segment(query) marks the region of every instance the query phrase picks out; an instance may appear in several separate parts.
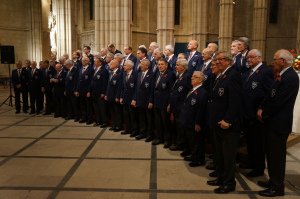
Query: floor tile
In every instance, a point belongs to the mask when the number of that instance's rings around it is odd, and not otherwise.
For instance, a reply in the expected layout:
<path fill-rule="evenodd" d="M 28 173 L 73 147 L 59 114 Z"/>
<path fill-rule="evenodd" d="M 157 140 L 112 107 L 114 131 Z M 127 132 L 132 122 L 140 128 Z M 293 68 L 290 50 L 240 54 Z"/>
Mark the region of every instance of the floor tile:
<path fill-rule="evenodd" d="M 11 155 L 17 151 L 33 141 L 33 139 L 28 139 L 4 138 L 0 138 L 0 155 L 7 155 L 5 156 Z"/>
<path fill-rule="evenodd" d="M 111 140 L 99 140 L 96 144 L 95 146 L 88 155 L 88 157 L 92 157 L 111 158 L 151 158 L 151 145 L 140 141 L 136 141 L 116 140 L 117 141 Z"/>
<path fill-rule="evenodd" d="M 61 118 L 45 117 L 35 117 L 37 116 L 33 117 L 23 122 L 19 123 L 21 125 L 57 125 L 61 124 L 66 121 Z"/>
<path fill-rule="evenodd" d="M 149 189 L 150 161 L 140 160 L 84 160 L 76 172 L 67 184 L 66 187 L 74 187 L 97 188 L 105 188 L 134 189 Z"/>
<path fill-rule="evenodd" d="M 180 156 L 181 151 L 172 151 L 168 149 L 167 150 L 163 148 L 163 145 L 158 145 L 157 148 L 157 159 L 175 159 L 180 160 L 184 159 Z"/>
<path fill-rule="evenodd" d="M 149 199 L 149 194 L 147 193 L 142 193 L 120 192 L 121 193 L 115 192 L 102 192 L 104 193 L 96 192 L 60 192 L 56 199 Z"/>
<path fill-rule="evenodd" d="M 22 190 L 13 190 L 15 191 L 7 190 L 1 190 L 0 193 L 0 199 L 46 199 L 50 193 L 49 191 L 40 191 Z"/>
<path fill-rule="evenodd" d="M 160 199 L 249 199 L 249 196 L 246 194 L 238 194 L 235 192 L 228 194 L 220 194 L 222 195 L 214 194 L 213 192 L 210 194 L 200 193 L 194 194 L 186 193 L 188 194 L 175 193 L 177 194 L 173 193 L 169 194 L 170 193 L 159 193 L 157 198 Z"/>
<path fill-rule="evenodd" d="M 0 186 L 22 186 L 29 187 L 27 186 L 42 187 L 54 187 L 60 182 L 62 178 L 72 166 L 76 160 L 64 159 L 65 160 L 57 159 L 53 159 L 31 158 L 16 158 L 12 159 L 0 167 Z"/>
<path fill-rule="evenodd" d="M 92 139 L 96 137 L 101 130 L 99 129 L 101 128 L 89 127 L 76 127 L 78 128 L 62 126 L 50 133 L 52 134 L 47 135 L 46 138 L 90 138 Z"/>
<path fill-rule="evenodd" d="M 47 126 L 13 126 L 1 131 L 0 132 L 0 137 L 28 137 L 37 138 L 41 136 L 55 127 Z"/>
<path fill-rule="evenodd" d="M 62 140 L 48 139 L 44 139 L 39 141 L 18 155 L 21 156 L 49 156 L 70 157 L 79 157 L 84 151 L 91 142 L 92 141 L 86 140 Z"/>
<path fill-rule="evenodd" d="M 3 125 L 9 125 L 13 124 L 17 122 L 19 122 L 29 117 L 23 116 L 18 117 L 12 116 L 8 116 L 10 117 L 4 117 L 0 118 L 0 124 Z M 0 128 L 1 130 L 1 126 Z"/>
<path fill-rule="evenodd" d="M 132 140 L 135 138 L 131 138 L 127 133 L 127 135 L 123 135 L 119 132 L 116 132 L 110 131 L 107 129 L 103 135 L 102 134 L 101 139 L 123 139 L 128 140 Z M 140 142 L 145 142 L 142 140 L 140 140 Z"/>

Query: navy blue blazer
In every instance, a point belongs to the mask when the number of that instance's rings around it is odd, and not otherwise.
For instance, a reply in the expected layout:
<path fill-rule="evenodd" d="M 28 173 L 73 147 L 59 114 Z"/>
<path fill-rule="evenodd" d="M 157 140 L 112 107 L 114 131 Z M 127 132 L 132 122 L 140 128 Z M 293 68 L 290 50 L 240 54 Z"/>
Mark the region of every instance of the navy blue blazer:
<path fill-rule="evenodd" d="M 90 60 L 89 66 L 90 65 L 93 69 L 94 63 L 94 56 L 91 54 L 89 54 L 88 57 Z"/>
<path fill-rule="evenodd" d="M 136 55 L 135 57 L 132 53 L 128 58 L 127 60 L 131 60 L 134 64 L 135 65 L 137 61 Z"/>
<path fill-rule="evenodd" d="M 109 78 L 109 73 L 107 69 L 103 66 L 101 66 L 101 68 L 97 71 L 95 70 L 90 84 L 89 93 L 90 91 L 92 96 L 100 97 L 102 93 L 104 95 L 106 94 L 107 86 Z"/>
<path fill-rule="evenodd" d="M 212 126 L 219 126 L 218 123 L 219 121 L 223 120 L 228 123 L 232 124 L 231 128 L 236 130 L 236 132 L 239 132 L 240 128 L 241 117 L 242 95 L 241 83 L 242 83 L 240 74 L 230 66 L 224 74 L 220 76 L 218 81 L 214 87 L 211 94 L 210 114 L 212 121 Z"/>
<path fill-rule="evenodd" d="M 41 82 L 42 76 L 41 78 L 42 73 L 41 75 L 41 70 L 37 68 L 36 68 L 34 73 L 32 75 L 32 69 L 30 69 L 29 73 L 28 71 L 29 76 L 29 80 L 28 84 L 29 92 L 40 92 L 41 90 Z"/>
<path fill-rule="evenodd" d="M 50 84 L 50 79 L 54 77 L 56 73 L 56 71 L 54 67 L 52 66 L 50 66 L 46 69 L 42 69 L 42 81 L 41 85 L 46 91 L 47 92 L 51 92 L 52 90 L 52 84 Z"/>
<path fill-rule="evenodd" d="M 87 92 L 89 92 L 90 83 L 93 77 L 94 70 L 93 67 L 89 66 L 88 66 L 84 72 L 83 70 L 83 66 L 79 71 L 79 77 L 77 90 L 81 96 L 86 96 Z"/>
<path fill-rule="evenodd" d="M 82 63 L 81 59 L 77 59 L 74 63 L 74 67 L 76 67 L 79 71 L 82 67 Z"/>
<path fill-rule="evenodd" d="M 136 102 L 136 106 L 139 107 L 143 108 L 147 108 L 149 103 L 151 102 L 152 104 L 153 100 L 154 79 L 155 77 L 151 70 L 148 70 L 148 71 L 142 81 L 141 80 L 142 74 L 141 70 L 138 74 L 136 90 L 133 98 Z"/>
<path fill-rule="evenodd" d="M 17 90 L 16 85 L 21 84 L 21 88 L 18 89 L 25 89 L 24 88 L 26 89 L 28 85 L 29 75 L 25 68 L 21 68 L 20 76 L 18 76 L 18 72 L 17 69 L 14 69 L 12 72 L 12 83 L 15 90 L 16 88 Z"/>
<path fill-rule="evenodd" d="M 211 62 L 205 67 L 207 68 L 203 69 L 204 63 L 203 64 L 201 67 L 201 71 L 202 71 L 205 77 L 205 81 L 203 82 L 203 86 L 208 92 L 209 90 L 209 89 L 211 82 L 213 78 L 213 75 L 211 69 Z"/>
<path fill-rule="evenodd" d="M 171 60 L 168 61 L 169 65 L 169 69 L 173 71 L 176 71 L 176 66 L 177 58 L 174 54 L 172 58 L 171 59 Z"/>
<path fill-rule="evenodd" d="M 242 75 L 242 79 L 243 83 L 242 85 L 243 91 L 243 115 L 245 119 L 250 120 L 256 120 L 257 116 L 257 111 L 259 107 L 270 92 L 272 86 L 274 82 L 273 72 L 270 68 L 263 65 L 262 65 L 249 77 L 250 73 L 251 75 L 251 70 L 248 71 Z"/>
<path fill-rule="evenodd" d="M 293 119 L 293 114 L 295 101 L 298 93 L 299 87 L 299 78 L 297 74 L 291 66 L 288 70 L 283 73 L 281 77 L 276 78 L 274 83 L 268 96 L 264 101 L 261 106 L 263 111 L 262 115 L 263 121 L 265 121 L 267 125 L 268 130 L 274 133 L 283 134 L 287 134 L 291 133 L 292 129 Z"/>
<path fill-rule="evenodd" d="M 247 61 L 246 57 L 248 53 L 248 51 L 243 59 L 243 57 L 241 53 L 237 55 L 236 54 L 236 59 L 234 65 L 233 63 L 233 68 L 242 74 L 248 71 L 249 69 L 248 64 L 247 66 Z"/>
<path fill-rule="evenodd" d="M 201 66 L 203 65 L 203 61 L 202 56 L 200 52 L 196 51 L 192 58 L 189 60 L 188 65 L 188 72 L 192 74 L 194 71 L 201 70 Z M 189 57 L 189 54 L 186 56 Z"/>
<path fill-rule="evenodd" d="M 133 69 L 132 72 L 128 78 L 127 82 L 126 80 L 127 74 L 126 72 L 123 72 L 123 76 L 122 83 L 120 91 L 120 98 L 123 98 L 123 103 L 127 105 L 130 105 L 134 97 L 135 92 L 136 88 L 137 80 L 138 76 L 137 73 L 133 72 L 135 71 Z"/>
<path fill-rule="evenodd" d="M 200 125 L 202 129 L 204 128 L 205 124 L 205 118 L 208 95 L 207 91 L 202 87 L 204 86 L 201 86 L 198 88 L 185 98 L 183 105 L 182 105 L 179 117 L 179 120 L 182 126 L 186 128 L 194 128 L 196 124 Z"/>
<path fill-rule="evenodd" d="M 191 74 L 186 71 L 186 72 L 183 73 L 181 77 L 178 76 L 175 81 L 171 89 L 170 94 L 170 106 L 172 113 L 174 113 L 175 116 L 178 116 L 180 112 L 181 108 L 182 105 L 185 99 L 187 94 L 191 89 L 192 88 L 191 81 Z"/>
<path fill-rule="evenodd" d="M 65 79 L 65 87 L 66 95 L 73 95 L 76 90 L 77 92 L 77 88 L 79 79 L 79 70 L 77 68 L 73 67 L 69 72 L 68 71 Z"/>
<path fill-rule="evenodd" d="M 167 108 L 168 104 L 169 106 L 170 92 L 175 81 L 175 75 L 173 71 L 167 69 L 162 75 L 161 75 L 159 71 L 157 72 L 156 77 L 154 83 L 154 94 L 153 98 L 154 106 L 155 107 L 162 110 Z M 158 80 L 160 76 L 160 80 L 158 82 Z"/>
<path fill-rule="evenodd" d="M 53 92 L 56 97 L 62 97 L 64 96 L 65 86 L 65 79 L 67 75 L 67 72 L 64 70 L 63 70 L 59 73 L 61 74 L 57 73 L 54 77 L 54 79 L 56 79 L 59 81 L 56 83 L 52 82 L 53 86 Z"/>
<path fill-rule="evenodd" d="M 120 97 L 120 88 L 122 83 L 123 71 L 119 69 L 118 69 L 114 75 L 112 75 L 113 72 L 110 73 L 108 84 L 106 92 L 107 100 L 111 102 L 115 102 L 115 99 Z"/>

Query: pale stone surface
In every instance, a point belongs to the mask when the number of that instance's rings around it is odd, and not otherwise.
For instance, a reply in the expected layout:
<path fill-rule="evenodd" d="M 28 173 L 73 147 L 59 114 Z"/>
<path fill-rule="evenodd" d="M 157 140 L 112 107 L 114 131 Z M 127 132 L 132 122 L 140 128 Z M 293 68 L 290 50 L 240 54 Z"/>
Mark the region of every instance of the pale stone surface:
<path fill-rule="evenodd" d="M 0 132 L 0 137 L 24 137 L 37 138 L 41 136 L 53 128 L 54 127 L 44 126 L 13 126 L 1 131 Z"/>
<path fill-rule="evenodd" d="M 20 149 L 24 147 L 33 141 L 33 139 L 25 139 L 7 138 L 0 138 L 0 155 L 7 155 L 5 156 L 11 155 L 16 152 Z"/>
<path fill-rule="evenodd" d="M 131 192 L 122 193 L 114 192 L 116 193 L 110 192 L 101 193 L 97 192 L 80 192 L 82 193 L 74 192 L 61 192 L 57 197 L 57 199 L 97 199 L 101 198 L 110 199 L 147 199 L 149 198 L 149 194 L 147 193 L 129 193 Z"/>
<path fill-rule="evenodd" d="M 53 131 L 52 133 L 46 136 L 46 138 L 89 138 L 91 139 L 96 137 L 101 130 L 100 128 L 90 127 L 77 127 L 65 126 L 61 126 Z"/>
<path fill-rule="evenodd" d="M 1 190 L 0 195 L 0 199 L 42 199 L 47 198 L 47 196 L 51 193 L 48 191 L 37 191 L 25 190 L 15 191 L 5 190 Z"/>

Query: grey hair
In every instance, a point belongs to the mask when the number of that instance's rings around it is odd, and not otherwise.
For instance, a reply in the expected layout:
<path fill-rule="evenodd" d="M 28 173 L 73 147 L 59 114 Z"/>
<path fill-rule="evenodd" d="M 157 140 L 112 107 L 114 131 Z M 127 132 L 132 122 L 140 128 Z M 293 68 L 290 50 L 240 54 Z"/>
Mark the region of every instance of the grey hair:
<path fill-rule="evenodd" d="M 290 65 L 293 64 L 294 59 L 293 55 L 287 50 L 285 49 L 281 49 L 279 50 L 274 54 L 278 54 L 279 58 L 280 58 L 284 59 L 287 63 L 288 64 Z"/>
<path fill-rule="evenodd" d="M 163 52 L 160 48 L 156 48 L 153 52 L 153 53 L 155 52 L 159 53 L 162 57 L 163 56 Z"/>
<path fill-rule="evenodd" d="M 174 49 L 173 45 L 166 45 L 165 48 L 166 49 L 170 51 L 172 53 L 174 53 Z"/>
<path fill-rule="evenodd" d="M 90 61 L 90 59 L 86 56 L 85 56 L 81 59 L 84 60 Z"/>
<path fill-rule="evenodd" d="M 59 59 L 59 61 L 65 60 L 66 59 L 65 56 L 61 56 Z"/>
<path fill-rule="evenodd" d="M 216 56 L 220 54 L 223 54 L 224 58 L 231 61 L 233 60 L 232 56 L 229 52 L 223 51 L 219 51 L 215 53 Z"/>
<path fill-rule="evenodd" d="M 205 48 L 205 50 L 204 48 L 202 52 L 206 51 L 207 54 L 211 57 L 212 57 L 214 53 L 211 49 L 207 48 Z"/>
<path fill-rule="evenodd" d="M 219 50 L 218 49 L 218 45 L 216 43 L 212 42 L 208 44 L 208 46 L 211 45 L 215 48 L 215 51 Z"/>
<path fill-rule="evenodd" d="M 139 62 L 144 63 L 148 66 L 149 68 L 151 63 L 150 60 L 146 59 L 145 59 L 144 59 Z"/>
<path fill-rule="evenodd" d="M 118 57 L 122 59 L 124 58 L 124 55 L 120 53 L 116 53 L 114 56 L 114 58 L 117 58 Z"/>
<path fill-rule="evenodd" d="M 159 46 L 157 42 L 152 42 L 151 41 L 150 46 L 156 47 L 154 48 L 159 48 Z"/>
<path fill-rule="evenodd" d="M 247 49 L 249 46 L 250 42 L 249 38 L 245 37 L 239 37 L 238 40 L 239 41 L 244 43 Z"/>
<path fill-rule="evenodd" d="M 69 59 L 65 61 L 65 65 L 69 65 L 67 64 L 73 65 L 73 61 Z"/>
<path fill-rule="evenodd" d="M 194 71 L 193 75 L 194 73 L 195 75 L 196 73 L 197 77 L 198 75 L 201 80 L 201 82 L 205 81 L 206 78 L 203 72 L 199 71 Z"/>
<path fill-rule="evenodd" d="M 108 52 L 106 56 L 109 57 L 114 58 L 114 54 L 110 52 L 109 53 Z"/>
<path fill-rule="evenodd" d="M 130 60 L 126 60 L 125 63 L 126 64 L 127 64 L 132 68 L 134 66 L 134 62 Z"/>
<path fill-rule="evenodd" d="M 249 51 L 249 53 L 252 52 L 257 56 L 260 57 L 262 57 L 262 55 L 261 51 L 260 51 L 257 49 L 253 49 Z"/>
<path fill-rule="evenodd" d="M 188 66 L 188 61 L 185 59 L 179 59 L 175 62 L 179 65 L 182 66 L 187 70 Z"/>

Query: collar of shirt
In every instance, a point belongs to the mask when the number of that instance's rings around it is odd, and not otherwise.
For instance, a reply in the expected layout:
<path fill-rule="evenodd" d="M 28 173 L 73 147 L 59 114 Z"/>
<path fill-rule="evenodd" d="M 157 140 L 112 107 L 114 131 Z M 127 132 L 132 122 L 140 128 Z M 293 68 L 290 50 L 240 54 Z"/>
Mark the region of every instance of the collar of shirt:
<path fill-rule="evenodd" d="M 84 66 L 83 65 L 83 70 L 86 70 L 88 67 L 88 65 Z"/>
<path fill-rule="evenodd" d="M 211 63 L 212 59 L 207 60 L 209 61 L 207 61 L 203 63 L 207 66 Z"/>
<path fill-rule="evenodd" d="M 194 52 L 190 52 L 190 56 L 191 54 L 190 58 L 192 58 L 196 52 L 197 51 L 192 51 Z"/>
<path fill-rule="evenodd" d="M 73 68 L 73 65 L 69 70 L 70 72 Z"/>
<path fill-rule="evenodd" d="M 253 73 L 262 65 L 262 62 L 261 62 L 251 70 Z"/>
<path fill-rule="evenodd" d="M 115 74 L 118 70 L 120 68 L 117 68 L 113 70 L 112 73 L 113 74 Z"/>
<path fill-rule="evenodd" d="M 171 60 L 174 55 L 173 53 L 172 55 L 168 56 L 168 62 Z"/>
<path fill-rule="evenodd" d="M 282 70 L 279 74 L 281 77 L 291 66 L 288 67 Z"/>
<path fill-rule="evenodd" d="M 148 68 L 146 71 L 142 72 L 142 76 L 143 74 L 145 76 L 148 72 Z"/>
<path fill-rule="evenodd" d="M 231 68 L 231 66 L 227 67 L 221 74 L 224 75 L 229 68 Z"/>
<path fill-rule="evenodd" d="M 129 57 L 130 57 L 132 53 L 131 53 L 127 55 L 126 56 L 125 60 L 127 61 Z"/>
<path fill-rule="evenodd" d="M 201 84 L 196 86 L 197 87 L 193 87 L 192 93 L 193 92 L 197 89 L 202 86 L 202 82 Z"/>
<path fill-rule="evenodd" d="M 243 54 L 242 52 L 242 56 L 245 57 L 246 57 L 246 55 L 248 51 L 247 49 Z"/>
<path fill-rule="evenodd" d="M 127 74 L 128 77 L 130 77 L 132 73 L 132 70 L 130 70 Z"/>

